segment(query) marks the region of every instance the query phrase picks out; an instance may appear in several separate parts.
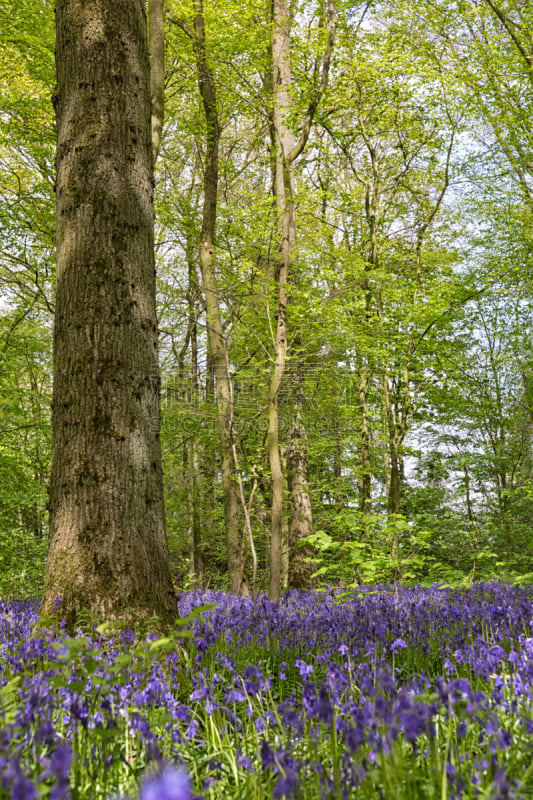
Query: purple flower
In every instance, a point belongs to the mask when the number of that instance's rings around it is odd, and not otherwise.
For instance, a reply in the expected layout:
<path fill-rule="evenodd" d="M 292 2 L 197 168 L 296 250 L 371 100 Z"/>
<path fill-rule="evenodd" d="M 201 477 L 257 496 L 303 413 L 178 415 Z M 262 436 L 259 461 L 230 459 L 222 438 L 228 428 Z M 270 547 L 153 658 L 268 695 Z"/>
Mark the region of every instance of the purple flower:
<path fill-rule="evenodd" d="M 238 689 L 231 689 L 226 695 L 226 702 L 230 703 L 231 702 L 244 702 L 247 698 L 245 693 Z"/>
<path fill-rule="evenodd" d="M 21 773 L 19 768 L 17 768 L 14 778 L 11 784 L 10 796 L 11 800 L 37 800 L 38 795 L 36 787 L 31 780 Z"/>
<path fill-rule="evenodd" d="M 406 649 L 408 645 L 407 644 L 402 638 L 397 638 L 391 645 L 391 650 L 394 654 L 395 653 L 400 650 Z"/>
<path fill-rule="evenodd" d="M 274 764 L 275 760 L 274 755 L 267 741 L 263 740 L 261 744 L 261 757 L 263 769 Z"/>
<path fill-rule="evenodd" d="M 316 712 L 319 719 L 327 725 L 329 724 L 333 715 L 333 709 L 329 693 L 325 687 L 320 687 L 318 701 L 316 705 Z"/>
<path fill-rule="evenodd" d="M 189 778 L 187 774 L 183 771 L 171 766 L 167 766 L 163 770 L 160 775 L 150 776 L 145 779 L 141 788 L 140 800 L 192 800 L 192 796 Z"/>
<path fill-rule="evenodd" d="M 285 797 L 290 798 L 295 796 L 298 781 L 296 776 L 292 774 L 287 775 L 279 778 L 274 788 L 272 797 L 276 800 Z"/>
<path fill-rule="evenodd" d="M 494 773 L 493 792 L 493 797 L 497 800 L 507 800 L 510 796 L 510 786 L 503 767 L 497 766 Z"/>
<path fill-rule="evenodd" d="M 240 747 L 237 750 L 237 760 L 236 762 L 239 767 L 244 769 L 253 774 L 254 770 L 253 765 L 251 759 L 247 755 L 240 752 Z"/>
<path fill-rule="evenodd" d="M 72 756 L 72 750 L 70 744 L 66 742 L 61 742 L 55 750 L 50 759 L 48 767 L 40 778 L 45 779 L 52 776 L 55 778 L 55 783 L 51 790 L 50 795 L 50 800 L 68 800 L 70 796 L 69 779 Z"/>
<path fill-rule="evenodd" d="M 295 665 L 298 669 L 302 678 L 310 676 L 314 672 L 314 668 L 312 664 L 308 664 L 302 660 L 298 659 L 295 661 Z"/>

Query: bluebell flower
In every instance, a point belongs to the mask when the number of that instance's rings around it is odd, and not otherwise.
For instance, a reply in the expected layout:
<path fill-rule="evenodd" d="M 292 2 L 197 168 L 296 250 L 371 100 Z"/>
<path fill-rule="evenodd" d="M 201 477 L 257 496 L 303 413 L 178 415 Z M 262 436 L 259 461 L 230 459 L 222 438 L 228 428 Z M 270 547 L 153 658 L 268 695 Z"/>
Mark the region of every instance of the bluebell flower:
<path fill-rule="evenodd" d="M 267 741 L 264 738 L 261 744 L 261 758 L 263 770 L 275 763 L 274 755 Z"/>
<path fill-rule="evenodd" d="M 227 693 L 225 698 L 227 703 L 234 702 L 244 702 L 247 698 L 246 694 L 242 690 L 236 689 L 232 689 Z"/>
<path fill-rule="evenodd" d="M 240 747 L 237 750 L 237 757 L 236 762 L 238 767 L 242 768 L 251 773 L 255 772 L 253 766 L 251 759 L 247 755 L 240 752 Z"/>
<path fill-rule="evenodd" d="M 390 648 L 393 653 L 395 653 L 399 651 L 400 650 L 406 649 L 408 646 L 404 639 L 400 638 L 398 638 L 391 644 Z"/>
<path fill-rule="evenodd" d="M 289 774 L 279 778 L 274 787 L 273 794 L 272 796 L 277 800 L 284 797 L 290 798 L 295 796 L 298 784 L 297 775 Z"/>
<path fill-rule="evenodd" d="M 171 766 L 166 766 L 161 773 L 161 774 L 147 777 L 142 784 L 140 796 L 140 800 L 192 800 L 192 794 L 188 775 L 183 771 Z"/>

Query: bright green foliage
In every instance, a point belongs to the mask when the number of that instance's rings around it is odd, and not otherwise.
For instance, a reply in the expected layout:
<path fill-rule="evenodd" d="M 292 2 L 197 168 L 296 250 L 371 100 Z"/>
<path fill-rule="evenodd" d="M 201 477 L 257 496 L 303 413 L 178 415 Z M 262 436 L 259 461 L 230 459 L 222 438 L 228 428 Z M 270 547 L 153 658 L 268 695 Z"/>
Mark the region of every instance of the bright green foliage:
<path fill-rule="evenodd" d="M 533 73 L 524 55 L 530 45 L 533 18 L 528 3 L 499 3 L 511 24 L 505 26 L 487 0 L 389 0 L 385 3 L 338 4 L 339 28 L 328 88 L 317 110 L 305 154 L 297 163 L 295 192 L 298 235 L 288 307 L 289 360 L 279 399 L 282 448 L 298 412 L 305 427 L 316 553 L 320 559 L 317 578 L 343 582 L 395 580 L 414 581 L 533 573 L 530 521 L 533 513 L 532 234 Z M 54 243 L 53 3 L 3 0 L 0 39 L 0 401 L 0 535 L 5 538 L 4 593 L 38 593 L 38 573 L 46 542 L 46 489 L 49 447 L 50 334 L 53 309 Z M 265 446 L 266 408 L 276 326 L 276 268 L 279 246 L 272 185 L 272 91 L 269 8 L 250 0 L 205 1 L 206 43 L 216 81 L 222 131 L 215 263 L 234 390 L 234 433 L 245 498 L 249 505 L 261 581 L 266 579 L 271 492 Z M 156 169 L 157 248 L 162 374 L 162 444 L 165 461 L 166 511 L 173 563 L 179 584 L 187 579 L 192 521 L 200 522 L 206 584 L 224 585 L 223 503 L 212 369 L 207 351 L 205 307 L 197 257 L 203 198 L 205 120 L 196 80 L 192 1 L 168 0 L 165 130 Z M 325 42 L 322 3 L 311 0 L 295 6 L 291 32 L 292 104 L 296 134 L 312 95 L 314 70 Z M 399 474 L 399 505 L 390 506 L 393 461 Z"/>
<path fill-rule="evenodd" d="M 4 317 L 0 337 L 3 344 L 3 351 L 0 363 L 0 526 L 0 592 L 5 597 L 39 596 L 42 585 L 47 545 L 46 514 L 46 486 L 48 479 L 51 440 L 50 421 L 51 373 L 49 333 L 44 326 L 28 321 L 20 321 L 16 312 Z"/>

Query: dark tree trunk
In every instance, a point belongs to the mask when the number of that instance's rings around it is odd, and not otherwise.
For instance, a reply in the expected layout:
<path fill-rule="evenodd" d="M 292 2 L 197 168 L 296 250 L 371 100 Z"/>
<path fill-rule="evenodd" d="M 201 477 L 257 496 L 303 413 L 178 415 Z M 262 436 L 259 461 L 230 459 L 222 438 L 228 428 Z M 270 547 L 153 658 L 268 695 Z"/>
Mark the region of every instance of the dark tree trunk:
<path fill-rule="evenodd" d="M 387 512 L 389 516 L 400 514 L 401 492 L 401 473 L 400 462 L 398 453 L 391 448 L 390 471 L 390 475 L 387 502 Z"/>
<path fill-rule="evenodd" d="M 52 614 L 57 596 L 63 598 L 59 613 L 73 629 L 83 608 L 105 619 L 159 616 L 162 627 L 172 622 L 176 614 L 164 520 L 161 456 L 159 436 L 159 383 L 153 228 L 153 163 L 151 133 L 150 79 L 145 8 L 143 0 L 58 0 L 56 8 L 57 36 L 56 52 L 57 90 L 55 98 L 58 138 L 57 161 L 57 276 L 54 336 L 53 447 L 50 487 L 50 543 L 42 611 Z"/>

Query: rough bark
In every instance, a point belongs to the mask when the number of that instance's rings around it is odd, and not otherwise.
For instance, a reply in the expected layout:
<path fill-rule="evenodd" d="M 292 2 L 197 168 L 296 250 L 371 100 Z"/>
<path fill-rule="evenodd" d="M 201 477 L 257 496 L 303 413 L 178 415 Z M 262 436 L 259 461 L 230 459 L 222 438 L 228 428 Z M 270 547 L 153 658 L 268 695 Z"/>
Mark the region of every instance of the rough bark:
<path fill-rule="evenodd" d="M 159 436 L 159 375 L 155 290 L 153 188 L 148 47 L 145 8 L 141 0 L 58 0 L 56 8 L 57 40 L 56 48 L 57 90 L 54 98 L 57 122 L 57 276 L 54 332 L 53 447 L 50 485 L 50 542 L 42 612 L 52 614 L 57 596 L 63 598 L 59 612 L 72 631 L 83 608 L 106 619 L 159 616 L 163 626 L 171 623 L 176 614 L 164 520 L 161 456 Z"/>

